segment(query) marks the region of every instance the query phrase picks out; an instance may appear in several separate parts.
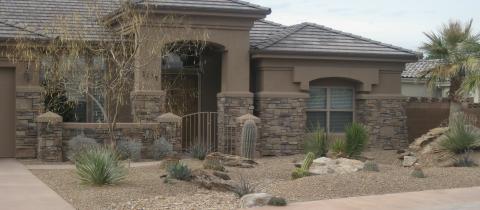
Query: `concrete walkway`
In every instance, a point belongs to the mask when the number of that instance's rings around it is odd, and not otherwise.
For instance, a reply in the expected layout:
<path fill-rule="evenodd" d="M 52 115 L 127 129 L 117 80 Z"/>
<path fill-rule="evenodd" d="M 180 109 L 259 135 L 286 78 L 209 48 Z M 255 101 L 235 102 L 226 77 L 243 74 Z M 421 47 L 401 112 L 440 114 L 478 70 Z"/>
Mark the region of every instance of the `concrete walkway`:
<path fill-rule="evenodd" d="M 341 199 L 328 200 L 299 203 L 293 203 L 286 207 L 276 208 L 273 207 L 259 208 L 255 210 L 279 210 L 283 209 L 300 210 L 480 210 L 480 187 L 476 187 L 474 188 L 467 188 L 447 190 L 438 190 L 417 192 L 396 194 L 391 194 L 374 196 L 356 197 Z"/>
<path fill-rule="evenodd" d="M 0 159 L 0 209 L 5 210 L 73 210 L 74 208 L 46 185 L 37 178 L 25 167 L 15 159 Z"/>
<path fill-rule="evenodd" d="M 75 169 L 75 165 L 73 164 L 35 164 L 33 165 L 25 164 L 25 167 L 30 170 L 64 170 Z M 127 167 L 134 168 L 144 167 L 151 166 L 161 165 L 162 161 L 139 162 L 131 162 L 125 161 L 127 166 Z"/>

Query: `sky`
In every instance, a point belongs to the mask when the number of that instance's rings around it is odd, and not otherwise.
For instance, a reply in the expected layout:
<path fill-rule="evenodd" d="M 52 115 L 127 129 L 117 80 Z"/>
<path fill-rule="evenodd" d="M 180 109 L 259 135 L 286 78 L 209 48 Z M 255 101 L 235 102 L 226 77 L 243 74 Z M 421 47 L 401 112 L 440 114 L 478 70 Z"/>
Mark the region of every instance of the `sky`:
<path fill-rule="evenodd" d="M 442 24 L 446 23 L 450 20 L 458 20 L 463 21 L 474 20 L 474 30 L 480 33 L 480 0 L 246 0 L 249 2 L 272 8 L 272 13 L 266 19 L 286 25 L 297 24 L 303 22 L 312 22 L 339 30 L 355 34 L 386 43 L 391 44 L 413 50 L 417 50 L 426 40 L 424 32 L 436 31 Z"/>

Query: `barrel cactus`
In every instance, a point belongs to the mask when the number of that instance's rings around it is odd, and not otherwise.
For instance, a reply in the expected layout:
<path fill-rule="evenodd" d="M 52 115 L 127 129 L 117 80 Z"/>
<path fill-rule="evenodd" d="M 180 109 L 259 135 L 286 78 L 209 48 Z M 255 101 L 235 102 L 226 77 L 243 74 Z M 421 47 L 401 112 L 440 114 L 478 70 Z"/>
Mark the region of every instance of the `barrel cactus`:
<path fill-rule="evenodd" d="M 313 161 L 315 158 L 315 154 L 313 152 L 309 152 L 306 156 L 304 161 L 302 165 L 302 169 L 306 171 L 308 171 L 313 162 Z"/>
<path fill-rule="evenodd" d="M 241 155 L 246 158 L 251 159 L 253 159 L 255 154 L 255 147 L 257 135 L 257 127 L 254 121 L 252 120 L 247 120 L 244 124 L 242 129 L 241 136 Z"/>

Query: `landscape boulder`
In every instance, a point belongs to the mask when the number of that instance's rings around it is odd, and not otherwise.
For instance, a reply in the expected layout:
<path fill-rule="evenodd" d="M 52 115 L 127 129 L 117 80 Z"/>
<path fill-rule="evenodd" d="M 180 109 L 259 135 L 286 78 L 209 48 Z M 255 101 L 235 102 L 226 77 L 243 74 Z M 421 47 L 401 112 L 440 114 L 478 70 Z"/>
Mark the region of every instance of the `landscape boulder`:
<path fill-rule="evenodd" d="M 228 174 L 210 170 L 198 169 L 193 171 L 192 172 L 192 178 L 191 182 L 209 190 L 229 191 L 233 191 L 235 188 L 235 182 L 232 181 L 228 175 Z"/>
<path fill-rule="evenodd" d="M 240 200 L 240 208 L 251 208 L 260 207 L 268 205 L 268 204 L 270 200 L 273 196 L 269 194 L 265 193 L 254 193 L 252 194 L 248 194 L 243 196 Z"/>
<path fill-rule="evenodd" d="M 225 154 L 218 152 L 213 152 L 215 153 L 210 153 L 205 159 L 205 160 L 210 161 L 214 160 L 215 161 L 220 161 L 223 165 L 224 166 L 230 167 L 247 168 L 251 168 L 256 167 L 254 166 L 258 164 L 254 161 L 243 157 L 232 155 Z"/>
<path fill-rule="evenodd" d="M 334 159 L 323 157 L 314 160 L 312 165 L 309 170 L 310 175 L 336 174 L 340 174 L 351 173 L 359 171 L 363 169 L 364 165 L 364 163 L 358 160 L 348 159 L 344 158 Z"/>
<path fill-rule="evenodd" d="M 403 161 L 403 166 L 406 167 L 411 167 L 417 162 L 417 158 L 414 156 L 404 156 Z"/>

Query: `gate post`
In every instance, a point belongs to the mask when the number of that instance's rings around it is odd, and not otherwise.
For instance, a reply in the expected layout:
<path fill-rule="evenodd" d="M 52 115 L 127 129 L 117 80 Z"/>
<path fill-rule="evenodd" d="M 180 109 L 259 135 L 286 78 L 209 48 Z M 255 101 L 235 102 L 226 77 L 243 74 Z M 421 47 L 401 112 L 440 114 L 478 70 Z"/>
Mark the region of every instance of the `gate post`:
<path fill-rule="evenodd" d="M 165 113 L 167 114 L 163 114 L 156 118 L 156 121 L 160 124 L 161 134 L 163 136 L 173 145 L 173 150 L 176 152 L 181 152 L 182 150 L 182 137 L 181 133 L 182 129 L 181 127 L 182 123 L 182 118 L 179 116 L 172 113 Z"/>
<path fill-rule="evenodd" d="M 62 156 L 63 148 L 62 136 L 63 122 L 63 118 L 59 115 L 52 112 L 48 112 L 37 117 L 36 121 L 37 125 L 38 153 L 38 159 L 44 161 L 59 162 L 63 161 L 63 154 Z"/>
<path fill-rule="evenodd" d="M 257 127 L 257 133 L 255 141 L 255 157 L 260 157 L 261 155 L 261 150 L 260 137 L 261 126 L 260 122 L 261 122 L 260 118 L 257 117 L 251 114 L 246 114 L 244 115 L 236 118 L 238 125 L 239 125 L 237 135 L 237 140 L 235 144 L 235 152 L 237 155 L 241 155 L 241 151 L 242 139 L 241 135 L 243 127 L 246 121 L 250 120 L 254 121 Z"/>

